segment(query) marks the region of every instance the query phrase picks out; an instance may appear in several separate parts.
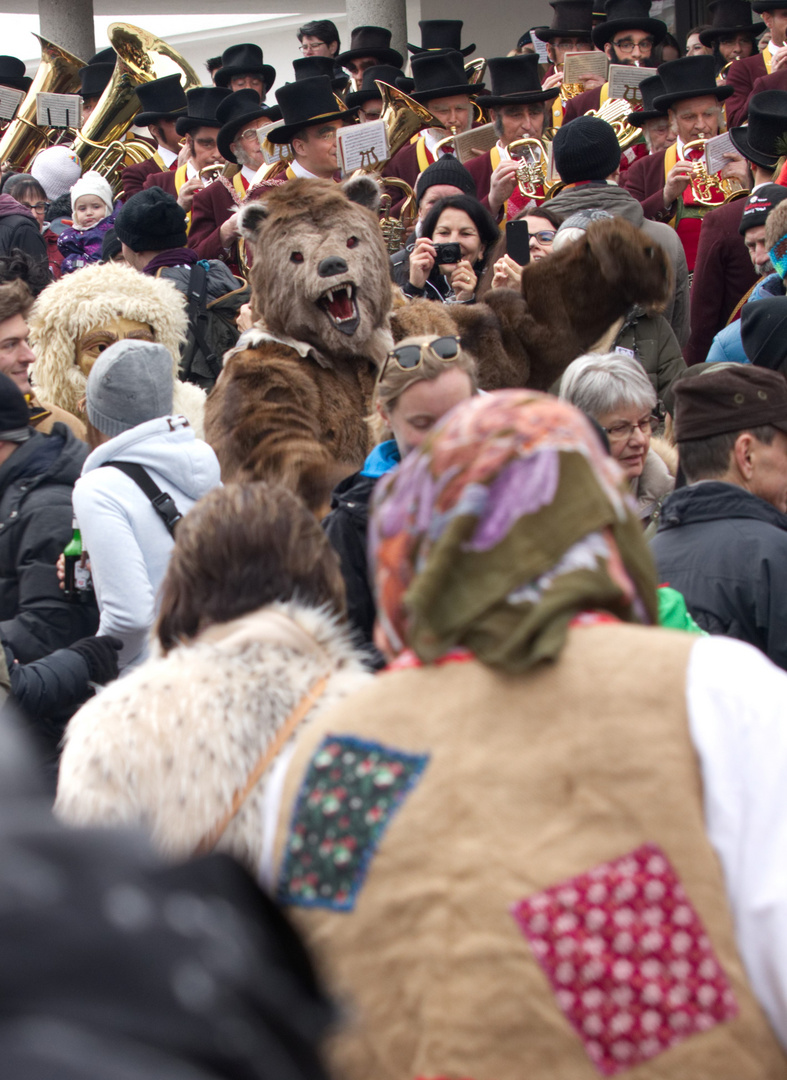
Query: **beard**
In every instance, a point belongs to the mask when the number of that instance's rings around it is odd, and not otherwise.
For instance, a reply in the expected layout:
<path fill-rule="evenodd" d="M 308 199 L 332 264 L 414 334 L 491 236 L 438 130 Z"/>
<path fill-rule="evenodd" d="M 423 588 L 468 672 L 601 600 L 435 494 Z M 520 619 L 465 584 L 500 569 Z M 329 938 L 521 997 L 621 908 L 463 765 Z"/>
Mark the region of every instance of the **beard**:
<path fill-rule="evenodd" d="M 609 42 L 612 55 L 610 59 L 610 63 L 631 66 L 636 66 L 633 57 L 623 56 L 617 51 L 613 43 Z M 658 66 L 658 62 L 652 53 L 651 56 L 640 59 L 639 66 L 644 67 L 652 67 L 654 68 Z"/>
<path fill-rule="evenodd" d="M 761 279 L 775 272 L 775 269 L 770 260 L 767 260 L 765 263 L 755 266 L 756 273 Z"/>

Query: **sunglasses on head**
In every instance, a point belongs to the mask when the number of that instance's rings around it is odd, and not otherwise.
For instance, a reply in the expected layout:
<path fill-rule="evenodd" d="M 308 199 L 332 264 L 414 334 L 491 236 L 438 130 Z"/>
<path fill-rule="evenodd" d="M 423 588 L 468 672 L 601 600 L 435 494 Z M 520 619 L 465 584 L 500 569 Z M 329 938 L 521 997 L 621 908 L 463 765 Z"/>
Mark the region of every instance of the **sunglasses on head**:
<path fill-rule="evenodd" d="M 393 362 L 401 369 L 407 371 L 416 369 L 422 363 L 424 352 L 429 352 L 438 360 L 448 362 L 456 359 L 460 352 L 460 343 L 458 338 L 451 336 L 445 336 L 419 344 L 411 344 L 398 346 L 389 352 L 380 374 L 380 379 L 382 379 L 389 362 Z"/>

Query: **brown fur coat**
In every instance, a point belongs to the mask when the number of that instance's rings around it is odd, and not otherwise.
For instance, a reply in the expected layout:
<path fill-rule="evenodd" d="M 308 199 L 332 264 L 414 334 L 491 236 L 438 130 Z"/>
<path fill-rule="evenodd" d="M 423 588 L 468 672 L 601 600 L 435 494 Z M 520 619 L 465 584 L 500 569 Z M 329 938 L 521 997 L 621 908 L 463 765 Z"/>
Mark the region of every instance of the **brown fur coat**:
<path fill-rule="evenodd" d="M 388 259 L 375 215 L 378 199 L 377 186 L 365 178 L 339 185 L 326 181 L 296 179 L 271 190 L 263 200 L 245 206 L 241 227 L 254 252 L 252 308 L 257 322 L 225 359 L 223 372 L 206 407 L 206 434 L 221 462 L 223 479 L 260 479 L 287 484 L 317 512 L 327 508 L 329 493 L 337 481 L 360 467 L 372 446 L 367 421 L 376 371 L 392 344 L 389 322 L 391 299 Z"/>
<path fill-rule="evenodd" d="M 392 327 L 396 340 L 409 334 L 450 333 L 448 319 L 458 331 L 463 344 L 478 360 L 480 386 L 486 391 L 517 386 L 548 391 L 572 360 L 590 349 L 611 325 L 637 303 L 655 311 L 666 302 L 672 287 L 672 270 L 665 254 L 648 236 L 623 219 L 593 223 L 580 240 L 523 269 L 521 295 L 512 290 L 498 289 L 488 292 L 483 303 L 443 305 L 420 299 L 394 311 Z"/>

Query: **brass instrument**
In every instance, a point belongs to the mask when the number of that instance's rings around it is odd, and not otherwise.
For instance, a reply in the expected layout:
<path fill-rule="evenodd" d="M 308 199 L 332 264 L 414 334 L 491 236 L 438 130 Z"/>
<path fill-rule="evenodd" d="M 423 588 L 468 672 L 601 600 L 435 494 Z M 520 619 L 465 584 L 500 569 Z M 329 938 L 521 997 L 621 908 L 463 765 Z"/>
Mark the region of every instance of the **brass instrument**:
<path fill-rule="evenodd" d="M 223 175 L 226 165 L 222 163 L 216 163 L 204 167 L 199 170 L 199 178 L 206 186 L 213 182 Z"/>
<path fill-rule="evenodd" d="M 79 69 L 85 66 L 84 62 L 61 47 L 36 34 L 41 47 L 41 62 L 27 94 L 20 104 L 16 117 L 11 121 L 0 143 L 0 162 L 9 164 L 16 169 L 23 171 L 38 151 L 63 139 L 64 130 L 37 126 L 37 95 L 42 92 L 64 94 L 78 92 L 80 85 Z"/>
<path fill-rule="evenodd" d="M 469 85 L 476 85 L 482 82 L 487 68 L 487 62 L 485 58 L 477 58 L 463 65 L 466 73 Z"/>
<path fill-rule="evenodd" d="M 707 207 L 719 205 L 714 199 L 714 190 L 721 190 L 725 197 L 723 201 L 728 202 L 740 197 L 748 192 L 739 181 L 722 178 L 719 173 L 709 174 L 704 157 L 694 162 L 690 185 L 692 193 L 696 202 Z M 704 153 L 706 139 L 699 138 L 683 145 L 684 156 L 690 151 L 696 149 Z M 686 155 L 682 160 L 690 160 Z"/>
<path fill-rule="evenodd" d="M 532 137 L 527 137 L 511 141 L 507 148 L 508 152 L 512 159 L 519 161 L 516 172 L 518 190 L 525 198 L 541 200 L 545 197 L 544 184 L 546 179 L 548 156 L 542 140 Z M 516 151 L 522 151 L 521 156 L 517 156 Z"/>
<path fill-rule="evenodd" d="M 559 96 L 564 105 L 567 101 L 583 92 L 583 87 L 581 83 L 573 83 L 571 84 L 561 83 L 560 86 Z"/>
<path fill-rule="evenodd" d="M 719 73 L 716 80 L 718 85 L 724 85 L 726 82 L 727 75 L 730 68 L 736 61 L 737 57 L 724 64 Z"/>
<path fill-rule="evenodd" d="M 77 136 L 73 148 L 81 161 L 84 171 L 91 169 L 99 172 L 107 178 L 117 195 L 121 187 L 120 171 L 127 165 L 144 162 L 155 153 L 155 148 L 142 139 L 122 140 L 141 108 L 136 92 L 137 85 L 178 73 L 185 91 L 202 85 L 192 67 L 168 44 L 149 32 L 130 24 L 117 22 L 110 25 L 107 36 L 118 57 L 113 75 L 92 113 Z"/>
<path fill-rule="evenodd" d="M 404 193 L 406 198 L 402 204 L 399 219 L 390 215 L 392 197 L 386 192 L 381 197 L 380 204 L 381 214 L 380 225 L 384 241 L 389 254 L 394 254 L 401 249 L 408 231 L 411 227 L 415 209 L 415 194 L 413 188 L 405 181 L 395 177 L 385 177 L 386 186 L 392 187 Z"/>
<path fill-rule="evenodd" d="M 598 110 L 589 110 L 586 115 L 595 117 L 604 120 L 612 126 L 621 149 L 624 150 L 640 138 L 642 134 L 641 129 L 628 123 L 628 116 L 633 110 L 629 102 L 621 98 L 614 99 L 610 98 L 602 104 Z"/>

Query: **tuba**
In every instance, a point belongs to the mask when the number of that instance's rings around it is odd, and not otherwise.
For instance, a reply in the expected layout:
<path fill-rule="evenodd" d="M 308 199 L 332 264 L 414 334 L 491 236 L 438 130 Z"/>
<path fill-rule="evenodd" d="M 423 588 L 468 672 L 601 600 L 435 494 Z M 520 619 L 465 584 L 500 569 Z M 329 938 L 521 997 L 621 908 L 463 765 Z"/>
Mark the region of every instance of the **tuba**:
<path fill-rule="evenodd" d="M 482 82 L 487 66 L 487 61 L 483 58 L 477 58 L 469 62 L 464 65 L 464 67 L 469 85 L 475 85 Z"/>
<path fill-rule="evenodd" d="M 127 23 L 112 23 L 108 30 L 109 39 L 118 57 L 112 79 L 104 91 L 96 107 L 77 136 L 73 148 L 80 159 L 84 171 L 91 169 L 99 172 L 107 178 L 116 195 L 121 187 L 121 170 L 128 165 L 145 161 L 155 153 L 155 148 L 143 139 L 122 140 L 141 108 L 136 92 L 137 85 L 178 73 L 185 90 L 200 87 L 200 80 L 190 65 L 168 44 L 149 32 Z"/>
<path fill-rule="evenodd" d="M 604 120 L 612 126 L 621 149 L 624 150 L 640 138 L 642 133 L 639 128 L 628 123 L 628 116 L 633 111 L 630 103 L 622 98 L 610 98 L 602 104 L 598 110 L 589 110 L 586 115 L 595 117 Z"/>
<path fill-rule="evenodd" d="M 715 206 L 720 204 L 714 199 L 714 191 L 721 190 L 724 195 L 724 203 L 732 201 L 749 193 L 737 180 L 724 179 L 718 174 L 709 174 L 704 158 L 695 162 L 690 183 L 691 190 L 696 202 L 707 207 Z M 707 140 L 703 138 L 699 138 L 683 145 L 684 154 L 695 149 L 703 151 Z M 688 160 L 685 156 L 682 160 Z"/>
<path fill-rule="evenodd" d="M 63 130 L 39 126 L 36 122 L 37 114 L 37 95 L 42 92 L 64 94 L 78 92 L 80 85 L 79 69 L 85 66 L 83 61 L 59 46 L 38 35 L 34 35 L 41 44 L 41 62 L 29 90 L 20 105 L 16 116 L 10 123 L 0 142 L 0 162 L 17 170 L 24 170 L 38 151 L 63 139 Z"/>

